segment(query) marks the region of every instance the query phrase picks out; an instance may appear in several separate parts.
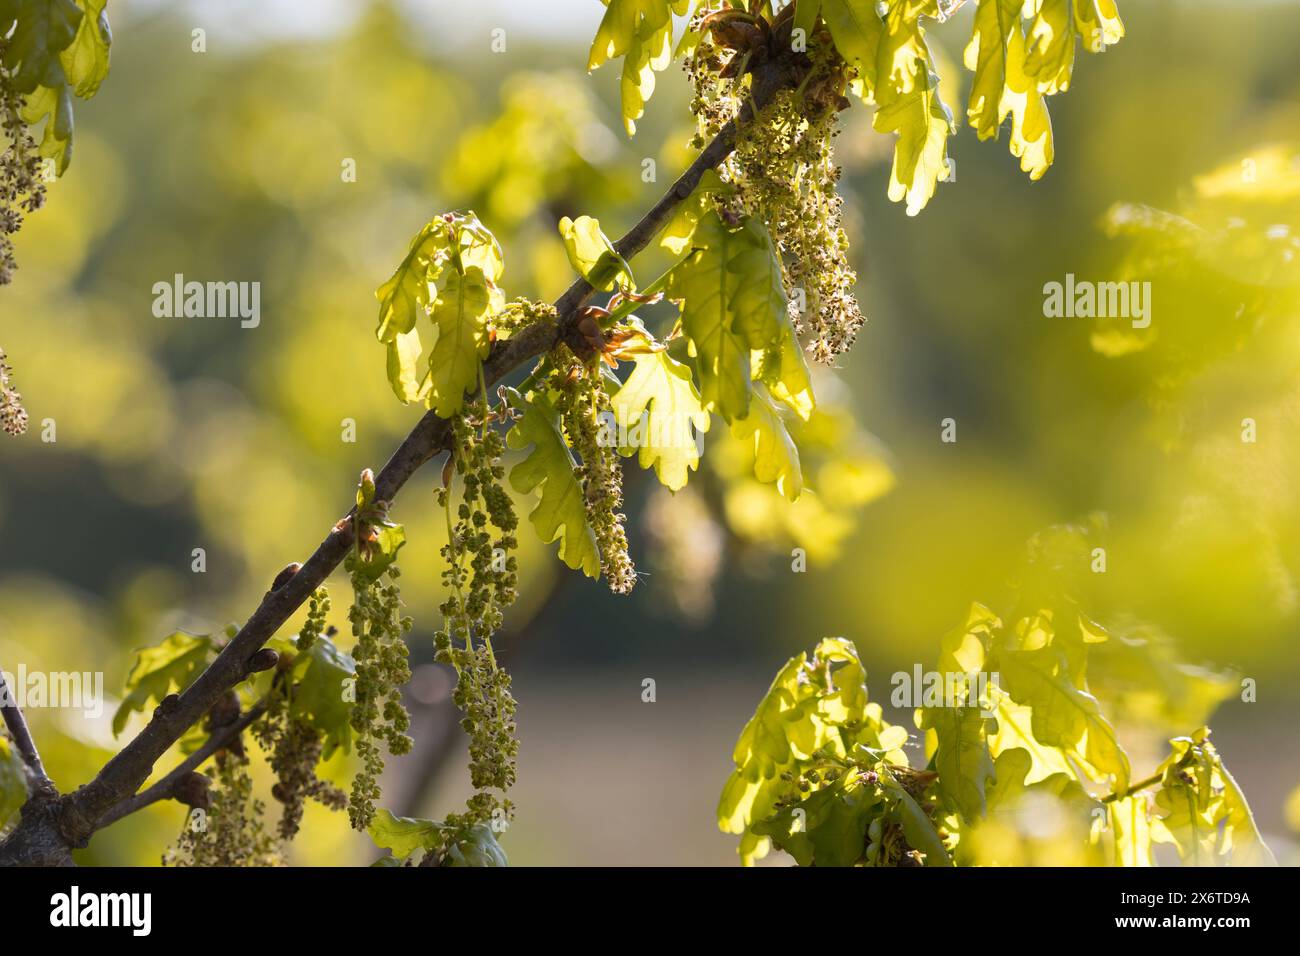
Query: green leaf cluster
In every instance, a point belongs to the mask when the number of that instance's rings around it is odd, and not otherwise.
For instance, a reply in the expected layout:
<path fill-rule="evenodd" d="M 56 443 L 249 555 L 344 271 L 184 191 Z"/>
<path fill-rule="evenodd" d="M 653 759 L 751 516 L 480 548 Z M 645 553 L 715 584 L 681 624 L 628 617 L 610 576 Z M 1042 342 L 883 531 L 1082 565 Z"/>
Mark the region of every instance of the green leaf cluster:
<path fill-rule="evenodd" d="M 377 865 L 395 865 L 384 861 L 391 860 L 398 865 L 409 860 L 417 853 L 439 855 L 439 865 L 455 867 L 504 867 L 508 865 L 507 857 L 490 825 L 482 823 L 462 828 L 420 818 L 397 817 L 385 809 L 379 809 L 366 831 L 378 848 L 391 851 L 392 857 L 382 858 Z"/>
<path fill-rule="evenodd" d="M 767 854 L 774 838 L 784 847 L 781 837 L 794 831 L 797 816 L 789 798 L 800 791 L 794 780 L 810 770 L 863 753 L 896 765 L 907 764 L 900 748 L 907 739 L 906 731 L 883 720 L 880 704 L 868 701 L 866 674 L 853 643 L 841 638 L 826 638 L 817 647 L 810 658 L 805 652 L 791 659 L 778 674 L 742 732 L 732 755 L 735 767 L 724 786 L 718 808 L 719 827 L 741 837 L 739 852 L 747 864 Z M 804 834 L 818 827 L 820 821 L 837 830 L 865 821 L 865 806 L 881 806 L 885 798 L 846 779 L 833 794 L 802 807 Z M 801 839 L 795 841 L 802 849 L 811 846 Z"/>
<path fill-rule="evenodd" d="M 866 684 L 853 644 L 841 638 L 822 641 L 810 662 L 801 654 L 783 668 L 742 733 L 733 756 L 737 767 L 724 787 L 718 815 L 721 829 L 741 835 L 740 855 L 747 864 L 765 853 L 770 841 L 803 865 L 915 865 L 918 856 L 926 865 L 1039 863 L 1152 866 L 1154 843 L 1172 844 L 1186 865 L 1265 865 L 1274 863 L 1241 790 L 1210 741 L 1208 727 L 1170 741 L 1170 753 L 1151 776 L 1136 783 L 1128 754 L 1087 680 L 1089 653 L 1117 637 L 1080 611 L 1070 584 L 1089 555 L 1090 529 L 1065 525 L 1034 536 L 1008 621 L 980 603 L 972 606 L 965 621 L 942 639 L 937 670 L 951 680 L 953 696 L 918 708 L 914 720 L 925 736 L 925 769 L 912 769 L 901 749 L 907 734 L 866 712 Z M 830 688 L 842 696 L 852 686 L 853 728 L 870 727 L 878 741 L 846 740 L 842 711 L 829 719 L 824 703 Z M 1184 676 L 1187 667 L 1166 654 L 1147 663 Z"/>
<path fill-rule="evenodd" d="M 623 58 L 623 67 L 620 82 L 620 95 L 623 119 L 628 135 L 635 134 L 637 120 L 644 114 L 644 106 L 655 90 L 655 73 L 667 69 L 673 58 L 673 14 L 684 15 L 691 10 L 694 0 L 602 0 L 607 7 L 589 52 L 588 70 L 593 71 L 611 60 Z"/>
<path fill-rule="evenodd" d="M 87 100 L 95 95 L 108 72 L 111 34 L 105 8 L 108 0 L 0 0 L 0 37 L 9 37 L 1 65 L 13 89 L 26 97 L 21 119 L 30 126 L 45 122 L 39 155 L 54 159 L 57 173 L 62 174 L 70 162 L 73 136 L 73 95 Z"/>
<path fill-rule="evenodd" d="M 376 335 L 388 348 L 388 382 L 402 402 L 420 401 L 446 418 L 462 409 L 465 393 L 478 385 L 481 363 L 488 355 L 492 337 L 490 317 L 505 308 L 504 294 L 499 285 L 504 269 L 503 253 L 495 238 L 471 212 L 464 215 L 449 213 L 431 220 L 413 239 L 406 257 L 390 279 L 375 291 L 381 307 Z"/>

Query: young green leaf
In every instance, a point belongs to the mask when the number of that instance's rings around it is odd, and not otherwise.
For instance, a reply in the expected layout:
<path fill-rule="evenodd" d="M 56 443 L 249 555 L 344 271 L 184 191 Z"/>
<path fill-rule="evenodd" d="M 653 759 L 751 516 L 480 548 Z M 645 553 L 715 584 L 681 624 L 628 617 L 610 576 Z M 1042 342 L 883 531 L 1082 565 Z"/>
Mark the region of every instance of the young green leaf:
<path fill-rule="evenodd" d="M 1073 0 L 1038 0 L 1038 7 L 1029 29 L 1025 66 L 1026 73 L 1036 80 L 1040 93 L 1052 94 L 1069 90 L 1075 58 L 1076 36 L 1072 8 Z"/>
<path fill-rule="evenodd" d="M 921 211 L 933 195 L 939 179 L 947 174 L 947 139 L 954 127 L 951 113 L 939 96 L 938 80 L 919 16 L 934 15 L 935 0 L 901 0 L 890 8 L 878 52 L 878 68 L 874 99 L 879 105 L 872 124 L 878 132 L 898 133 L 888 194 L 891 201 L 907 200 L 907 214 L 912 217 Z"/>
<path fill-rule="evenodd" d="M 71 44 L 61 51 L 59 57 L 66 76 L 75 94 L 79 97 L 87 99 L 95 95 L 109 70 L 110 48 L 112 38 L 106 14 L 107 0 L 76 0 L 84 12 Z"/>
<path fill-rule="evenodd" d="M 478 823 L 456 837 L 448 848 L 444 865 L 452 867 L 507 867 L 508 863 L 506 855 L 499 843 L 490 824 Z"/>
<path fill-rule="evenodd" d="M 880 812 L 882 801 L 873 788 L 865 783 L 857 773 L 850 773 L 842 776 L 829 786 L 812 792 L 805 798 L 782 809 L 768 819 L 754 825 L 754 833 L 770 838 L 802 866 L 835 867 L 853 866 L 863 855 L 866 833 L 871 820 Z"/>
<path fill-rule="evenodd" d="M 1152 823 L 1152 838 L 1155 842 L 1174 844 L 1184 865 L 1272 866 L 1277 863 L 1263 840 L 1242 791 L 1223 763 L 1216 749 L 1209 740 L 1209 729 L 1203 727 L 1188 737 L 1177 737 L 1170 741 L 1171 752 L 1156 770 L 1162 777 L 1160 790 L 1156 794 L 1156 815 Z"/>
<path fill-rule="evenodd" d="M 680 302 L 682 323 L 691 348 L 691 354 L 698 359 L 701 397 L 706 407 L 719 412 L 728 422 L 744 417 L 748 412 L 751 390 L 750 346 L 734 329 L 730 303 L 740 282 L 727 268 L 726 252 L 731 235 L 713 213 L 697 226 L 694 242 L 705 238 L 710 245 L 698 245 L 690 255 L 675 267 L 670 275 L 667 296 Z"/>
<path fill-rule="evenodd" d="M 1025 67 L 1026 41 L 1020 18 L 1022 3 L 1017 0 L 980 0 L 972 38 L 965 51 L 964 64 L 975 73 L 968 111 L 969 122 L 982 140 L 994 138 L 1007 114 L 1013 117 L 1009 146 L 1012 154 L 1021 159 L 1022 169 L 1034 180 L 1041 178 L 1053 160 L 1054 150 L 1052 130 L 1043 95 Z"/>
<path fill-rule="evenodd" d="M 418 818 L 398 817 L 385 808 L 378 808 L 366 830 L 367 834 L 378 848 L 390 850 L 395 858 L 403 861 L 418 850 L 427 850 L 437 847 L 441 841 L 441 826 L 435 822 Z"/>
<path fill-rule="evenodd" d="M 853 90 L 866 101 L 872 101 L 876 84 L 880 45 L 886 26 L 878 12 L 875 0 L 821 0 L 820 14 L 830 32 L 836 48 L 840 54 L 858 73 Z M 808 20 L 816 18 L 817 6 L 802 0 L 797 7 L 795 24 Z"/>
<path fill-rule="evenodd" d="M 997 666 L 1006 689 L 1015 701 L 1031 708 L 1032 734 L 1042 744 L 1060 748 L 1080 758 L 1098 774 L 1114 776 L 1116 790 L 1126 790 L 1130 777 L 1129 760 L 1110 722 L 1102 713 L 1095 697 L 1075 685 L 1060 664 L 1055 649 L 1050 646 L 1039 650 L 1004 650 L 998 655 Z"/>
<path fill-rule="evenodd" d="M 692 253 L 671 270 L 667 296 L 681 303 L 682 324 L 694 356 L 699 359 L 701 396 L 707 408 L 718 411 L 729 423 L 747 415 L 751 390 L 751 352 L 781 346 L 788 322 L 786 301 L 780 278 L 780 264 L 767 231 L 755 220 L 747 220 L 734 230 L 723 223 L 716 212 L 709 211 L 698 220 L 690 238 Z"/>
<path fill-rule="evenodd" d="M 113 716 L 112 727 L 115 736 L 122 732 L 131 713 L 144 711 L 151 703 L 157 703 L 171 693 L 185 690 L 216 656 L 215 642 L 208 635 L 194 635 L 179 631 L 170 635 L 157 645 L 140 649 L 134 666 L 128 675 L 125 685 L 127 693 Z"/>
<path fill-rule="evenodd" d="M 607 8 L 590 49 L 588 71 L 593 71 L 612 59 L 623 57 L 624 61 L 620 86 L 623 118 L 628 135 L 635 134 L 637 120 L 643 115 L 645 105 L 655 89 L 655 72 L 665 70 L 672 61 L 672 14 L 684 15 L 690 11 L 691 0 L 603 0 Z"/>
<path fill-rule="evenodd" d="M 574 269 L 596 289 L 610 292 L 616 285 L 625 290 L 633 289 L 635 285 L 630 266 L 616 251 L 613 244 L 603 232 L 597 219 L 584 215 L 575 220 L 566 216 L 559 222 L 559 229 L 570 262 Z"/>
<path fill-rule="evenodd" d="M 878 109 L 873 121 L 875 129 L 880 132 L 893 132 L 898 134 L 888 191 L 889 200 L 896 202 L 906 199 L 907 214 L 914 217 L 926 206 L 934 194 L 938 181 L 948 173 L 947 139 L 953 128 L 951 112 L 939 97 L 937 75 L 927 69 L 924 78 L 909 92 L 892 98 Z"/>
<path fill-rule="evenodd" d="M 754 380 L 762 382 L 774 400 L 784 405 L 806 422 L 810 420 L 817 407 L 807 357 L 786 314 L 781 323 L 781 331 L 777 340 L 762 350 L 751 353 L 751 363 L 755 371 Z"/>
<path fill-rule="evenodd" d="M 1107 807 L 1107 827 L 1106 840 L 1110 845 L 1116 865 L 1127 867 L 1149 867 L 1153 865 L 1151 823 L 1146 794 L 1139 793 L 1112 801 Z"/>
<path fill-rule="evenodd" d="M 2 66 L 11 74 L 13 87 L 19 92 L 26 94 L 34 92 L 39 85 L 54 86 L 66 82 L 58 55 L 74 41 L 84 14 L 73 0 L 9 0 L 0 11 L 0 36 L 12 32 Z"/>
<path fill-rule="evenodd" d="M 879 776 L 881 782 L 897 799 L 893 812 L 911 846 L 925 855 L 925 865 L 929 867 L 952 866 L 952 861 L 938 833 L 932 820 L 890 771 L 886 771 Z"/>
<path fill-rule="evenodd" d="M 754 473 L 759 482 L 776 483 L 779 490 L 791 502 L 797 500 L 802 491 L 803 481 L 798 450 L 779 412 L 761 390 L 756 390 L 750 405 L 750 410 L 746 418 L 734 421 L 731 426 L 732 433 L 737 439 L 750 442 L 755 455 Z"/>
<path fill-rule="evenodd" d="M 355 678 L 356 666 L 352 657 L 341 651 L 327 635 L 319 635 L 308 649 L 294 660 L 292 674 L 296 682 L 291 696 L 290 715 L 305 721 L 322 735 L 323 745 L 322 756 L 327 759 L 340 747 L 347 753 L 351 748 L 352 730 L 350 722 L 351 706 L 347 692 L 347 682 Z"/>
<path fill-rule="evenodd" d="M 994 775 L 994 765 L 989 749 L 987 737 L 988 720 L 982 715 L 978 706 L 957 707 L 943 706 L 920 709 L 918 727 L 931 731 L 934 736 L 933 766 L 939 775 L 937 785 L 940 795 L 970 823 L 985 814 L 985 788 Z"/>
<path fill-rule="evenodd" d="M 723 787 L 718 807 L 719 828 L 742 836 L 738 850 L 745 866 L 767 854 L 775 830 L 766 823 L 777 811 L 777 804 L 793 787 L 783 776 L 802 773 L 819 753 L 844 758 L 858 745 L 869 748 L 887 762 L 906 764 L 906 756 L 898 749 L 908 738 L 905 729 L 884 722 L 880 705 L 868 701 L 866 674 L 853 643 L 840 637 L 821 640 L 811 657 L 804 652 L 789 660 L 778 674 L 738 739 L 733 755 L 735 768 Z"/>
<path fill-rule="evenodd" d="M 430 315 L 437 332 L 429 359 L 429 405 L 439 416 L 448 417 L 463 407 L 465 392 L 477 384 L 480 361 L 487 357 L 490 347 L 488 319 L 492 311 L 493 297 L 486 276 L 478 266 L 467 266 L 463 272 L 449 265 L 439 274 L 437 295 Z"/>
<path fill-rule="evenodd" d="M 25 96 L 20 118 L 28 125 L 45 124 L 39 149 L 40 155 L 55 160 L 55 172 L 61 176 L 70 162 L 73 131 L 72 96 L 93 97 L 108 72 L 111 36 L 105 11 L 106 0 L 8 0 L 0 6 L 0 36 L 9 36 L 3 65 L 15 90 Z"/>
<path fill-rule="evenodd" d="M 490 351 L 490 317 L 504 307 L 504 296 L 498 284 L 505 268 L 499 244 L 471 212 L 465 215 L 451 214 L 437 217 L 419 231 L 397 271 L 375 291 L 381 305 L 376 335 L 386 345 L 389 382 L 401 401 L 421 400 L 445 418 L 463 406 L 465 392 L 477 385 L 479 365 Z M 424 315 L 431 321 L 432 345 L 426 360 L 418 325 Z"/>
<path fill-rule="evenodd" d="M 688 367 L 670 357 L 666 351 L 654 351 L 635 356 L 635 367 L 628 379 L 611 398 L 611 404 L 620 432 L 637 438 L 619 451 L 628 457 L 639 447 L 638 462 L 643 469 L 653 466 L 659 481 L 672 491 L 677 491 L 686 485 L 690 471 L 697 468 L 700 458 L 697 434 L 708 431 L 711 417 L 703 407 Z"/>
<path fill-rule="evenodd" d="M 508 402 L 521 416 L 507 435 L 507 446 L 517 450 L 532 445 L 534 450 L 510 471 L 510 482 L 517 492 L 527 494 L 541 488 L 541 497 L 529 516 L 542 541 L 548 543 L 559 540 L 559 556 L 570 567 L 596 579 L 600 573 L 600 558 L 595 534 L 587 520 L 582 488 L 574 472 L 576 464 L 563 433 L 560 414 L 544 394 L 536 391 L 527 399 L 514 389 L 507 389 Z"/>

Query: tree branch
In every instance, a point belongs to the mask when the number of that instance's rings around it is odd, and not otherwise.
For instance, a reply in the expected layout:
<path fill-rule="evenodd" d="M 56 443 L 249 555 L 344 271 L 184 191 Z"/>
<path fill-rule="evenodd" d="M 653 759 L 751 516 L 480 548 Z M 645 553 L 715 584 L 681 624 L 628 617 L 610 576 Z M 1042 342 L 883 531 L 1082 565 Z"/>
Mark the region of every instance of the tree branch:
<path fill-rule="evenodd" d="M 36 792 L 32 793 L 31 799 L 49 798 L 58 794 L 43 766 L 39 752 L 18 702 L 5 681 L 3 670 L 0 668 L 0 709 L 3 713 L 4 723 L 24 764 Z"/>
<path fill-rule="evenodd" d="M 163 778 L 152 786 L 114 805 L 99 819 L 96 829 L 101 829 L 156 802 L 173 797 L 176 783 L 193 772 L 212 755 L 231 744 L 243 731 L 262 716 L 267 710 L 267 701 L 261 700 L 233 722 L 214 731 L 204 745 L 194 752 Z"/>
<path fill-rule="evenodd" d="M 102 768 L 92 781 L 64 797 L 56 817 L 60 836 L 68 847 L 82 847 L 117 805 L 132 798 L 149 775 L 156 761 L 192 726 L 208 712 L 226 690 L 248 675 L 248 660 L 316 590 L 344 558 L 353 544 L 354 530 L 351 513 L 338 522 L 303 566 L 277 589 L 267 592 L 256 610 L 208 668 L 179 697 L 156 709 L 150 723 Z M 614 246 L 622 257 L 629 260 L 647 246 L 697 186 L 705 172 L 721 163 L 734 149 L 738 126 L 749 122 L 780 88 L 796 86 L 804 70 L 793 56 L 773 58 L 754 72 L 750 98 L 734 121 L 728 123 L 665 194 Z M 529 360 L 551 349 L 571 332 L 594 289 L 581 277 L 556 301 L 557 321 L 535 323 L 495 346 L 483 366 L 484 381 L 492 385 Z M 448 447 L 450 423 L 429 411 L 423 416 L 376 477 L 376 498 L 392 502 L 416 470 Z M 4 862 L 7 847 L 0 844 L 0 862 Z"/>

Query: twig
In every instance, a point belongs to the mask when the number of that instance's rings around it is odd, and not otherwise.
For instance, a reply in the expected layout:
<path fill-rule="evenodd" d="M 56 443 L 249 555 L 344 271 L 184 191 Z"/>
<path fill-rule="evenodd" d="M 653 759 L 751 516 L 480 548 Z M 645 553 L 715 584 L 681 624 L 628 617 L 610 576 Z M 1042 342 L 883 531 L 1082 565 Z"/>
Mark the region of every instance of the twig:
<path fill-rule="evenodd" d="M 57 792 L 53 783 L 44 769 L 39 752 L 18 702 L 10 690 L 4 678 L 4 672 L 0 668 L 0 709 L 3 713 L 3 719 L 16 748 L 26 766 L 33 785 L 36 791 L 32 796 L 53 797 Z"/>
<path fill-rule="evenodd" d="M 1109 794 L 1102 798 L 1100 802 L 1108 803 L 1127 798 L 1138 792 L 1161 782 L 1163 778 L 1163 773 L 1156 773 L 1149 777 L 1130 785 L 1127 789 Z"/>

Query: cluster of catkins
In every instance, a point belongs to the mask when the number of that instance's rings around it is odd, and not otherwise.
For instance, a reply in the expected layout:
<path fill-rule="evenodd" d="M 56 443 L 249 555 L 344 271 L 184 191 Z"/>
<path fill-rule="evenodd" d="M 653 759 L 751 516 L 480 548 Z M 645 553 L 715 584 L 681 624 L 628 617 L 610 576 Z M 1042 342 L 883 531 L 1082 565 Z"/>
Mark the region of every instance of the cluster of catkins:
<path fill-rule="evenodd" d="M 626 516 L 620 511 L 623 503 L 622 467 L 617 448 L 602 438 L 609 430 L 603 426 L 613 415 L 609 399 L 601 384 L 598 367 L 586 365 L 575 359 L 567 364 L 560 364 L 553 378 L 553 384 L 558 392 L 556 406 L 562 417 L 564 429 L 581 462 L 574 472 L 582 486 L 588 521 L 596 537 L 603 573 L 612 591 L 618 594 L 629 594 L 636 582 L 636 571 L 630 557 L 625 527 Z"/>
<path fill-rule="evenodd" d="M 474 636 L 487 637 L 501 629 L 504 609 L 515 602 L 517 592 L 516 534 L 518 522 L 511 497 L 502 484 L 506 472 L 501 460 L 506 447 L 499 433 L 487 425 L 487 404 L 481 397 L 466 404 L 463 414 L 452 418 L 453 441 L 452 466 L 461 479 L 463 493 L 452 520 L 452 494 L 450 475 L 437 493 L 438 502 L 448 514 L 448 541 L 441 552 L 447 563 L 441 577 L 451 595 L 441 608 L 447 628 L 434 639 L 439 652 L 452 648 L 458 640 L 468 647 Z"/>
<path fill-rule="evenodd" d="M 205 773 L 212 781 L 206 807 L 192 810 L 176 844 L 165 853 L 162 860 L 163 866 L 194 867 L 257 867 L 282 865 L 284 861 L 277 841 L 264 827 L 265 804 L 253 797 L 253 784 L 244 755 L 233 748 L 217 752 L 213 767 Z"/>
<path fill-rule="evenodd" d="M 441 606 L 445 626 L 435 636 L 436 659 L 455 667 L 458 678 L 453 700 L 462 713 L 461 725 L 469 739 L 470 775 L 477 794 L 470 798 L 468 812 L 447 820 L 448 826 L 486 822 L 498 808 L 509 814 L 510 804 L 489 791 L 507 791 L 515 781 L 518 744 L 516 737 L 516 705 L 510 689 L 512 680 L 496 660 L 490 638 L 503 624 L 503 612 L 517 597 L 516 533 L 518 522 L 512 500 L 502 484 L 506 472 L 501 462 L 505 449 L 501 435 L 489 426 L 487 402 L 481 397 L 467 403 L 463 414 L 452 419 L 454 443 L 451 461 L 462 482 L 462 497 L 453 514 L 453 492 L 450 472 L 436 496 L 447 515 L 448 542 L 441 551 L 446 563 L 442 576 L 450 596 Z"/>
<path fill-rule="evenodd" d="M 9 283 L 16 267 L 12 237 L 21 228 L 24 214 L 40 209 L 45 199 L 45 188 L 40 173 L 41 162 L 35 142 L 21 116 L 23 97 L 12 88 L 9 75 L 0 66 L 0 127 L 2 131 L 0 159 L 0 286 Z M 0 37 L 0 61 L 4 56 L 8 43 Z"/>
<path fill-rule="evenodd" d="M 541 322 L 554 323 L 558 316 L 556 308 L 550 304 L 521 297 L 508 303 L 503 310 L 492 317 L 492 327 L 495 335 L 499 337 L 507 337 L 515 332 Z"/>
<path fill-rule="evenodd" d="M 847 261 L 848 239 L 842 225 L 842 200 L 837 191 L 840 170 L 833 160 L 832 142 L 838 132 L 836 114 L 844 81 L 844 66 L 832 44 L 820 32 L 809 39 L 809 74 L 797 89 L 782 89 L 750 121 L 739 124 L 735 150 L 719 168 L 722 179 L 735 189 L 724 206 L 724 219 L 733 221 L 742 216 L 758 217 L 767 225 L 780 254 L 792 323 L 814 359 L 827 365 L 850 348 L 865 319 L 852 292 L 858 277 Z M 715 46 L 706 31 L 685 68 L 694 92 L 691 107 L 698 121 L 693 147 L 701 150 L 750 100 L 740 80 L 719 76 L 725 51 Z"/>
<path fill-rule="evenodd" d="M 292 684 L 281 676 L 287 670 L 282 667 L 269 698 L 267 714 L 253 726 L 253 732 L 266 753 L 277 780 L 271 791 L 274 798 L 283 805 L 278 830 L 280 838 L 288 842 L 295 837 L 300 827 L 306 799 L 311 798 L 333 810 L 342 810 L 348 805 L 347 795 L 341 790 L 319 779 L 315 773 L 323 751 L 322 734 L 306 722 L 291 715 Z M 322 586 L 311 597 L 307 619 L 299 635 L 297 644 L 299 653 L 307 651 L 324 632 L 330 604 L 327 590 Z"/>
<path fill-rule="evenodd" d="M 738 189 L 733 201 L 743 214 L 760 217 L 767 224 L 782 259 L 784 284 L 790 304 L 791 320 L 815 360 L 827 364 L 849 349 L 865 320 L 853 292 L 857 277 L 847 258 L 849 243 L 841 218 L 842 199 L 836 191 L 841 169 L 832 162 L 832 141 L 837 132 L 834 110 L 828 109 L 811 116 L 795 90 L 781 90 L 761 113 L 757 122 L 741 128 L 735 151 L 722 172 Z"/>
<path fill-rule="evenodd" d="M 10 435 L 20 435 L 25 432 L 28 424 L 28 415 L 22 404 L 21 394 L 14 387 L 11 380 L 12 370 L 6 360 L 6 353 L 0 347 L 0 431 Z"/>
<path fill-rule="evenodd" d="M 402 701 L 401 689 L 411 677 L 404 634 L 412 627 L 411 618 L 402 616 L 400 590 L 397 583 L 400 573 L 396 564 L 389 565 L 378 580 L 372 580 L 355 550 L 344 564 L 351 577 L 355 600 L 349 613 L 352 632 L 356 640 L 353 655 L 356 665 L 355 701 L 349 718 L 362 764 L 354 779 L 348 805 L 351 824 L 357 830 L 365 830 L 375 814 L 375 802 L 380 796 L 379 777 L 385 766 L 379 743 L 384 741 L 390 754 L 401 755 L 410 752 L 413 740 L 406 734 L 411 720 Z"/>
<path fill-rule="evenodd" d="M 343 810 L 348 804 L 348 797 L 343 791 L 317 778 L 315 769 L 321 758 L 323 743 L 321 734 L 304 721 L 290 717 L 285 699 L 279 698 L 264 717 L 255 724 L 253 731 L 260 744 L 269 755 L 269 763 L 277 779 L 271 790 L 272 795 L 283 807 L 277 831 L 281 840 L 290 841 L 297 835 L 303 815 L 306 799 L 311 798 L 332 810 Z"/>

